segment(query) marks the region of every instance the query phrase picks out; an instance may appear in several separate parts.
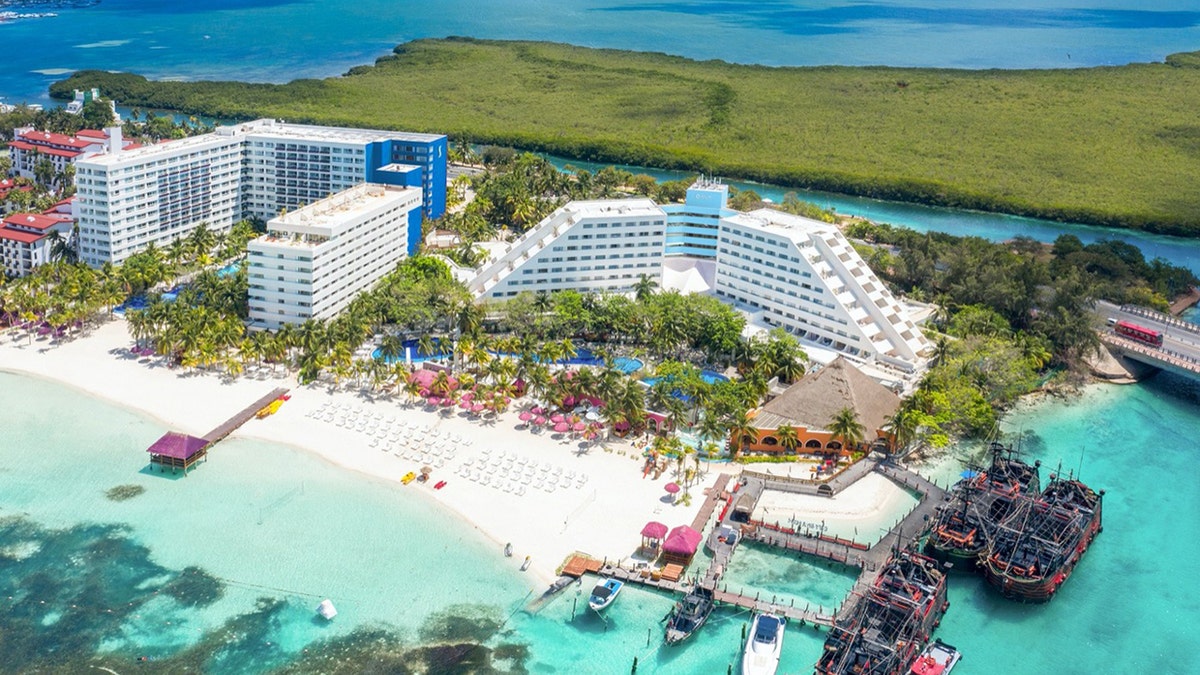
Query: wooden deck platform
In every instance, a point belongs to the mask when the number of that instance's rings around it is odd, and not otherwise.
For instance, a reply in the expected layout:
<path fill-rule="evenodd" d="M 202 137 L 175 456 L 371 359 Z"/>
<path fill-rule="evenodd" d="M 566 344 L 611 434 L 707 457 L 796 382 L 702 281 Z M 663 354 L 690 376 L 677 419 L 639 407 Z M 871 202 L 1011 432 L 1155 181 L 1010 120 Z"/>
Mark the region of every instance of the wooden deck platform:
<path fill-rule="evenodd" d="M 218 442 L 255 416 L 255 414 L 276 399 L 288 393 L 289 389 L 285 388 L 276 388 L 270 393 L 264 396 L 237 413 L 223 423 L 206 434 L 202 438 L 208 441 L 210 445 Z"/>

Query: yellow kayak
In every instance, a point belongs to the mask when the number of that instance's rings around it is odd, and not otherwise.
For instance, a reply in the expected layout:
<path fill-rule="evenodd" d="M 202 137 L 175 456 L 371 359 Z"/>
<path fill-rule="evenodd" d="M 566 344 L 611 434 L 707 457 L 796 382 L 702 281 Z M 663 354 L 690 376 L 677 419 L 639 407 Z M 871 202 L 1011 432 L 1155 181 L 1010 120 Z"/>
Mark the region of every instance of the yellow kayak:
<path fill-rule="evenodd" d="M 256 413 L 257 418 L 261 419 L 271 415 L 278 411 L 284 401 L 281 399 L 276 399 Z"/>
<path fill-rule="evenodd" d="M 406 485 L 412 482 L 416 477 L 416 473 L 411 471 L 405 475 L 402 479 L 402 483 Z"/>

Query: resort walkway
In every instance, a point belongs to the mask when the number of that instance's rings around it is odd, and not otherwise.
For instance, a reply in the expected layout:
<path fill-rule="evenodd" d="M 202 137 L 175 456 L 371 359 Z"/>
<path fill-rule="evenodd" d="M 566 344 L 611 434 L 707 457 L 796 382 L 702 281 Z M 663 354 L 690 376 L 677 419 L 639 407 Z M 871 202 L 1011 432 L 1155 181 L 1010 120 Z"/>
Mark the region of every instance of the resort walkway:
<path fill-rule="evenodd" d="M 805 495 L 833 497 L 871 472 L 879 464 L 880 459 L 872 455 L 862 459 L 827 480 L 817 480 L 772 474 L 767 472 L 744 469 L 740 476 L 744 479 L 760 481 L 766 489 Z"/>

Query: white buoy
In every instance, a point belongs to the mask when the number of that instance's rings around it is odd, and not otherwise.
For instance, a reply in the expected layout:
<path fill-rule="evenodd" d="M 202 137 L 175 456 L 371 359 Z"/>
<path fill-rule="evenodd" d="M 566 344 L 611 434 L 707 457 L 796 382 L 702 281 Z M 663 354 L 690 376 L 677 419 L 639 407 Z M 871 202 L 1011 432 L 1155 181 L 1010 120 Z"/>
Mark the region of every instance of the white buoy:
<path fill-rule="evenodd" d="M 330 599 L 324 599 L 318 606 L 316 610 L 325 620 L 332 620 L 337 615 L 337 611 Z"/>

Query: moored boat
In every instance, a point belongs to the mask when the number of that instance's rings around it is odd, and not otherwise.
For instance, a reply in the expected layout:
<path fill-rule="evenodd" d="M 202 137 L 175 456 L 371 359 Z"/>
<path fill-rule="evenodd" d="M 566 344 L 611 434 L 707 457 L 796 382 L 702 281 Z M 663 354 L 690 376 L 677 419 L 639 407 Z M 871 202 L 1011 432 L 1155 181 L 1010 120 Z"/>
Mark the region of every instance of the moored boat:
<path fill-rule="evenodd" d="M 961 653 L 953 646 L 936 639 L 924 651 L 917 659 L 910 670 L 911 675 L 949 675 L 961 658 Z"/>
<path fill-rule="evenodd" d="M 612 604 L 623 587 L 623 582 L 616 579 L 609 578 L 600 580 L 593 589 L 589 597 L 589 607 L 595 611 L 599 612 L 604 610 Z"/>
<path fill-rule="evenodd" d="M 785 622 L 784 618 L 773 614 L 759 614 L 755 618 L 751 627 L 750 636 L 746 644 L 743 657 L 742 670 L 743 675 L 775 675 L 778 669 L 782 648 Z"/>
<path fill-rule="evenodd" d="M 673 609 L 667 624 L 665 638 L 666 644 L 676 644 L 686 639 L 696 632 L 706 621 L 713 610 L 715 602 L 713 591 L 702 586 L 697 586 Z"/>
<path fill-rule="evenodd" d="M 947 609 L 945 574 L 933 559 L 908 551 L 898 551 L 886 564 L 871 586 L 857 598 L 850 611 L 839 617 L 830 631 L 815 669 L 817 675 L 906 675 Z"/>
<path fill-rule="evenodd" d="M 999 527 L 986 559 L 985 571 L 988 582 L 1006 597 L 1024 602 L 1048 602 L 1066 580 L 1101 529 L 1103 491 L 1097 493 L 1079 480 L 1052 475 L 1050 484 L 1038 499 L 1026 498 L 1018 509 Z"/>

